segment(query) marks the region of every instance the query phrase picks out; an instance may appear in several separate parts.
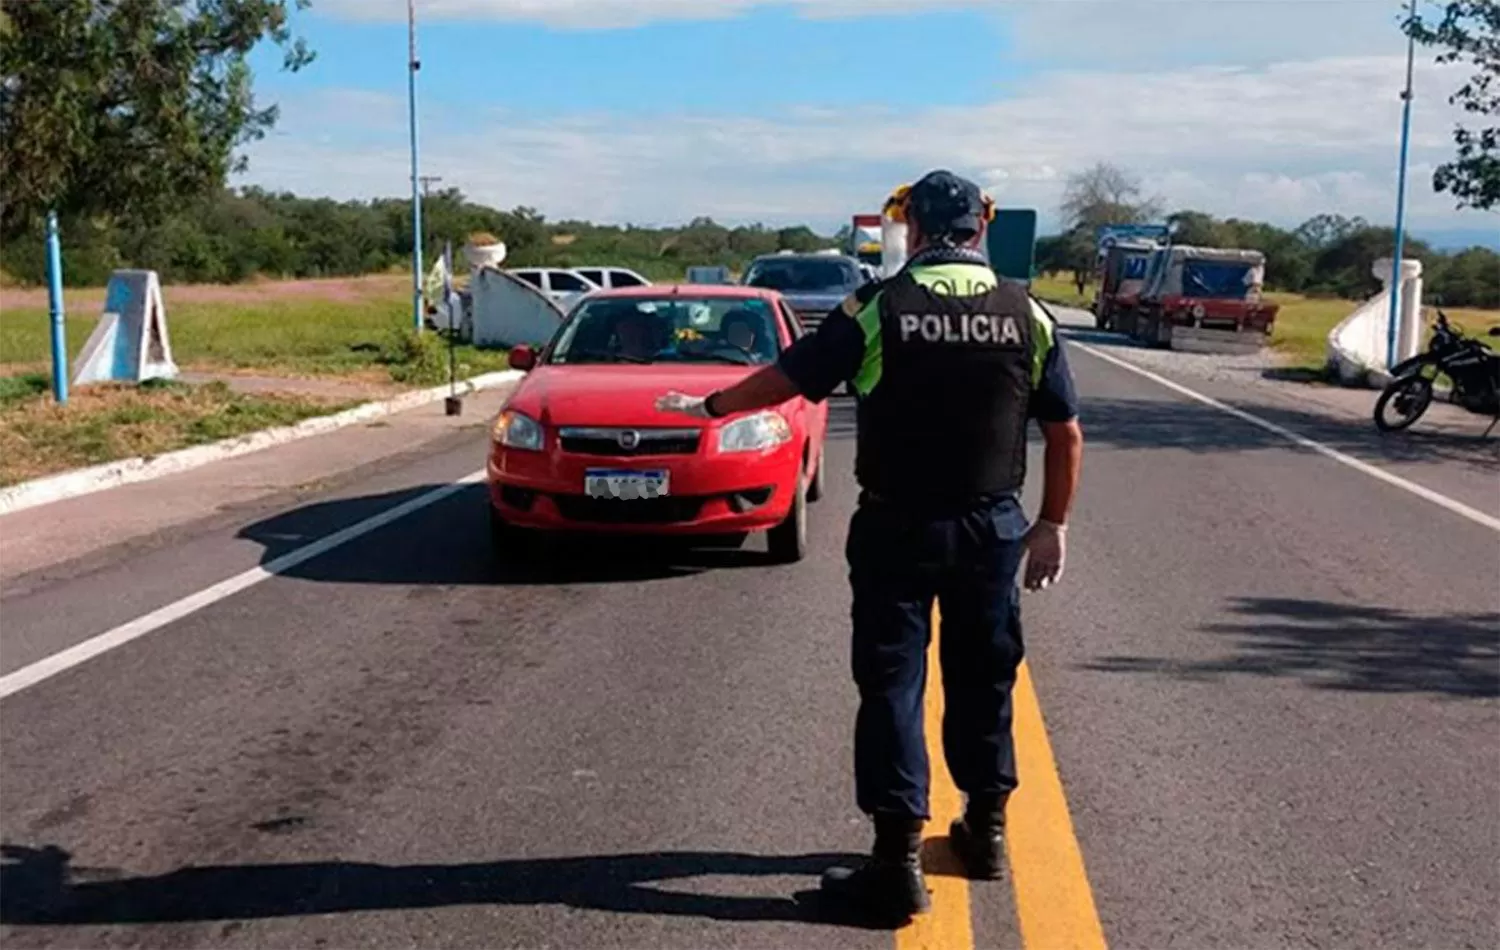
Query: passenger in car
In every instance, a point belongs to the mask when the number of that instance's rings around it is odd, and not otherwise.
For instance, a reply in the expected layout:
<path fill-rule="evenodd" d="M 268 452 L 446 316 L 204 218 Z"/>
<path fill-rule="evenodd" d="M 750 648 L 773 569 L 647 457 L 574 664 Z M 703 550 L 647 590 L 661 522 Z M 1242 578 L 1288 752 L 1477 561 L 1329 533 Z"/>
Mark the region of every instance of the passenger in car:
<path fill-rule="evenodd" d="M 765 357 L 764 347 L 765 331 L 764 320 L 759 316 L 743 308 L 733 310 L 726 314 L 721 322 L 721 331 L 728 342 L 752 356 Z"/>

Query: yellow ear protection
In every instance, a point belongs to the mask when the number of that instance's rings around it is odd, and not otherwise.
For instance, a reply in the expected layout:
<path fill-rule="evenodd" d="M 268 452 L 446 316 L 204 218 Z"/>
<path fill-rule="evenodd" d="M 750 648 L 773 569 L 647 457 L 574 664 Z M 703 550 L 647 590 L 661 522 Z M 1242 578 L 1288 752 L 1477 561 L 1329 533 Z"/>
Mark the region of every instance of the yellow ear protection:
<path fill-rule="evenodd" d="M 896 188 L 885 201 L 883 208 L 883 214 L 895 221 L 901 223 L 906 223 L 912 185 L 906 183 Z M 983 219 L 987 224 L 994 221 L 996 209 L 994 200 L 986 193 L 981 190 L 981 198 L 983 206 L 982 215 Z"/>

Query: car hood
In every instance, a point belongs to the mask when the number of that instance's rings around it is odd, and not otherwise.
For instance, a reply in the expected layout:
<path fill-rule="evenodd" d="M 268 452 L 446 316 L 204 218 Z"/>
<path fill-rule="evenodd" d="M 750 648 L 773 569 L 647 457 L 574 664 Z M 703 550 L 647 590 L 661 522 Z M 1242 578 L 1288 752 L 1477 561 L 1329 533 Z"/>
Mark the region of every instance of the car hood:
<path fill-rule="evenodd" d="M 542 365 L 528 373 L 508 403 L 508 408 L 527 414 L 547 426 L 690 426 L 702 421 L 677 413 L 663 413 L 654 408 L 657 399 L 671 390 L 702 397 L 715 390 L 728 387 L 758 369 L 754 366 L 657 364 L 653 365 L 610 364 L 606 365 Z"/>

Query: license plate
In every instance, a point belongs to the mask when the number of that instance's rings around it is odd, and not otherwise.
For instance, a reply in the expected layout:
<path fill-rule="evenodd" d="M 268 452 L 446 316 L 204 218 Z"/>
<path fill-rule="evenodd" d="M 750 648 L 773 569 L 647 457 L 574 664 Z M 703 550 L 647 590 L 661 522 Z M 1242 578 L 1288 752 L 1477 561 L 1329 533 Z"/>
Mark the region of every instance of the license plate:
<path fill-rule="evenodd" d="M 585 495 L 594 498 L 629 499 L 655 498 L 667 496 L 669 488 L 669 473 L 665 471 L 590 469 L 585 472 Z"/>

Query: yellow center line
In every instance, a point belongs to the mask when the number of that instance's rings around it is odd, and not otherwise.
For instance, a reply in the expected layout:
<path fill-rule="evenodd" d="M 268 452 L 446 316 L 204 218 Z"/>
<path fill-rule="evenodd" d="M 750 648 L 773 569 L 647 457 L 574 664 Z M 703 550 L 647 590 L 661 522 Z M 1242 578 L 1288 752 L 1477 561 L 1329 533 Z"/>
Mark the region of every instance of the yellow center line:
<path fill-rule="evenodd" d="M 1012 796 L 1007 811 L 1007 852 L 1023 946 L 1029 950 L 1103 950 L 1107 947 L 1028 666 L 1022 663 L 1013 695 L 1015 746 L 1020 786 Z M 928 675 L 924 701 L 924 728 L 931 769 L 931 820 L 924 831 L 923 862 L 933 903 L 930 914 L 920 915 L 894 935 L 897 950 L 972 950 L 974 943 L 969 884 L 958 860 L 947 845 L 948 826 L 962 811 L 962 798 L 948 770 L 942 752 L 941 727 L 944 704 L 938 647 L 941 635 L 940 612 L 933 607 L 933 635 L 927 654 Z"/>
<path fill-rule="evenodd" d="M 1014 728 L 1019 785 L 1007 807 L 1007 850 L 1023 946 L 1035 950 L 1103 950 L 1106 944 L 1059 775 L 1027 664 L 1022 662 L 1013 694 Z"/>

